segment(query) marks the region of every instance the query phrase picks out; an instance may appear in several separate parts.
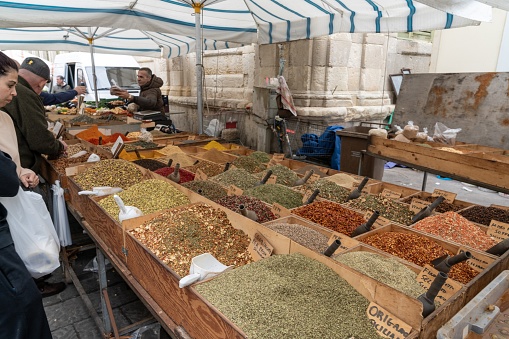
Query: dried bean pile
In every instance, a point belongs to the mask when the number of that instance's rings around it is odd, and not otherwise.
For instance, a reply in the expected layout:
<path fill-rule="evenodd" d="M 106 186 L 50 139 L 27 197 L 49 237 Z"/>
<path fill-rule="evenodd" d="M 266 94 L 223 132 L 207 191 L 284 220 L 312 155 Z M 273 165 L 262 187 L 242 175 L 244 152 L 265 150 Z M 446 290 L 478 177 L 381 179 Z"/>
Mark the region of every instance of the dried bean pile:
<path fill-rule="evenodd" d="M 149 170 L 154 171 L 159 169 L 165 167 L 165 164 L 153 159 L 139 159 L 132 162 L 140 166 Z"/>
<path fill-rule="evenodd" d="M 262 223 L 276 219 L 269 206 L 258 199 L 253 197 L 245 196 L 227 196 L 217 200 L 217 203 L 223 206 L 240 214 L 239 205 L 244 205 L 246 210 L 250 210 L 255 212 L 258 218 L 257 222 Z"/>
<path fill-rule="evenodd" d="M 448 212 L 443 214 L 428 217 L 420 221 L 413 226 L 413 228 L 424 232 L 433 234 L 444 239 L 472 247 L 479 250 L 485 251 L 498 243 L 494 240 L 479 227 L 473 224 L 457 213 L 453 212 Z"/>
<path fill-rule="evenodd" d="M 215 202 L 216 201 L 221 198 L 227 196 L 227 190 L 222 186 L 218 183 L 209 180 L 203 181 L 194 181 L 190 181 L 181 185 L 193 191 L 197 192 L 200 188 L 202 191 L 201 195 Z"/>
<path fill-rule="evenodd" d="M 358 339 L 379 338 L 366 316 L 366 310 L 370 302 L 326 265 L 298 253 L 287 255 L 275 255 L 220 275 L 208 281 L 196 285 L 195 289 L 245 332 L 250 339 L 336 338 L 354 338 Z"/>
<path fill-rule="evenodd" d="M 444 200 L 435 209 L 435 211 L 440 213 L 451 212 L 456 212 L 466 207 L 460 205 L 456 205 L 452 203 L 450 203 Z M 431 203 L 437 199 L 437 197 L 434 197 L 430 196 L 426 198 L 422 198 L 416 197 L 419 199 L 430 202 Z M 410 204 L 412 200 L 415 197 L 408 197 L 402 201 L 406 203 Z"/>
<path fill-rule="evenodd" d="M 277 165 L 272 166 L 267 170 L 256 174 L 256 176 L 260 181 L 264 177 L 268 170 L 272 170 L 273 174 L 271 175 L 277 176 L 276 184 L 279 184 L 292 187 L 299 178 L 297 174 L 287 167 L 279 164 L 275 164 Z"/>
<path fill-rule="evenodd" d="M 125 189 L 139 182 L 142 178 L 142 174 L 138 168 L 135 165 L 128 161 L 117 159 L 106 159 L 95 164 L 91 167 L 88 168 L 83 172 L 77 175 L 73 178 L 82 190 L 92 190 L 93 187 L 103 186 L 120 187 Z"/>
<path fill-rule="evenodd" d="M 360 272 L 397 290 L 409 296 L 416 298 L 426 291 L 416 280 L 417 274 L 412 270 L 394 258 L 387 257 L 374 253 L 362 251 L 356 251 L 335 255 L 333 259 L 355 269 Z"/>
<path fill-rule="evenodd" d="M 410 225 L 412 222 L 413 212 L 409 210 L 409 206 L 395 201 L 391 199 L 385 198 L 380 195 L 377 196 L 373 195 L 361 195 L 363 196 L 345 203 L 350 207 L 363 211 L 371 210 L 372 211 L 378 211 L 380 215 L 390 220 L 406 225 Z"/>
<path fill-rule="evenodd" d="M 247 156 L 240 156 L 232 162 L 233 165 L 239 168 L 243 168 L 244 169 L 250 173 L 257 173 L 262 171 L 266 169 L 266 166 L 262 163 L 255 159 L 255 158 Z"/>
<path fill-rule="evenodd" d="M 179 184 L 182 184 L 191 181 L 193 181 L 195 177 L 195 174 L 181 168 L 179 170 L 180 179 Z M 174 172 L 174 167 L 164 167 L 154 171 L 154 172 L 162 176 L 166 177 Z"/>
<path fill-rule="evenodd" d="M 446 254 L 451 256 L 456 254 L 445 249 L 437 243 L 423 236 L 416 234 L 396 232 L 382 232 L 358 240 L 382 250 L 386 252 L 411 262 L 422 267 L 427 264 L 431 265 L 431 261 Z M 478 272 L 471 268 L 467 262 L 462 262 L 452 266 L 448 276 L 461 283 L 466 284 L 476 276 Z"/>
<path fill-rule="evenodd" d="M 294 188 L 301 192 L 312 191 L 316 189 L 320 189 L 319 197 L 339 203 L 344 203 L 350 194 L 350 190 L 333 182 L 326 179 L 320 179 L 312 183 L 307 183 L 303 185 Z"/>
<path fill-rule="evenodd" d="M 263 163 L 267 163 L 271 160 L 271 156 L 269 154 L 262 151 L 255 151 L 248 156 L 251 157 L 257 160 L 258 162 Z"/>
<path fill-rule="evenodd" d="M 87 152 L 86 154 L 79 157 L 71 158 L 67 157 L 63 158 L 59 158 L 55 160 L 51 160 L 49 161 L 53 166 L 58 173 L 65 174 L 65 169 L 71 165 L 76 164 L 82 163 L 86 163 L 88 159 L 92 153 Z M 104 155 L 99 155 L 100 159 L 102 160 L 107 159 Z"/>
<path fill-rule="evenodd" d="M 474 206 L 459 213 L 462 215 L 462 216 L 471 221 L 488 226 L 491 222 L 491 220 L 496 220 L 505 223 L 509 223 L 509 211 L 502 209 L 494 207 Z"/>
<path fill-rule="evenodd" d="M 201 161 L 195 165 L 191 166 L 186 166 L 186 170 L 191 171 L 189 172 L 195 173 L 199 169 L 205 174 L 209 177 L 212 177 L 217 175 L 223 172 L 225 167 L 226 166 L 218 164 L 211 162 L 205 161 Z"/>
<path fill-rule="evenodd" d="M 319 232 L 315 230 L 300 224 L 280 223 L 271 223 L 264 226 L 277 232 L 310 249 L 318 253 L 322 254 L 328 247 L 328 237 Z"/>
<path fill-rule="evenodd" d="M 285 186 L 277 184 L 265 184 L 244 191 L 244 195 L 252 196 L 257 198 L 270 204 L 277 203 L 289 209 L 297 207 L 302 205 L 303 195 Z"/>
<path fill-rule="evenodd" d="M 137 149 L 150 149 L 158 147 L 158 144 L 151 142 L 139 141 L 135 141 L 137 142 L 129 143 L 125 143 L 124 145 L 124 149 L 127 151 L 133 151 Z"/>
<path fill-rule="evenodd" d="M 123 201 L 125 205 L 134 206 L 140 209 L 144 214 L 148 214 L 174 207 L 189 204 L 190 200 L 182 193 L 169 183 L 158 179 L 150 179 L 138 183 L 117 194 Z M 99 203 L 111 216 L 118 220 L 119 208 L 114 200 L 113 195 L 100 200 Z"/>
<path fill-rule="evenodd" d="M 152 251 L 155 255 L 182 277 L 188 274 L 192 258 L 203 253 L 210 253 L 219 261 L 225 265 L 241 266 L 253 262 L 248 250 L 250 239 L 243 231 L 235 229 L 229 221 L 225 212 L 203 203 L 199 203 L 166 211 L 153 219 L 146 222 L 129 232 Z"/>
<path fill-rule="evenodd" d="M 359 213 L 340 206 L 339 204 L 327 201 L 316 201 L 310 204 L 299 208 L 292 211 L 292 213 L 298 215 L 311 221 L 317 223 L 334 231 L 342 233 L 348 236 L 350 236 L 355 229 L 366 221 L 363 215 Z"/>
<path fill-rule="evenodd" d="M 163 163 L 167 165 L 169 160 L 172 159 L 172 164 L 175 165 L 176 163 L 180 163 L 181 167 L 193 166 L 192 165 L 197 161 L 184 153 L 174 153 L 164 157 L 158 158 L 156 160 Z"/>
<path fill-rule="evenodd" d="M 254 187 L 260 180 L 255 177 L 245 170 L 241 168 L 234 168 L 208 179 L 221 183 L 225 186 L 234 185 L 244 190 Z"/>

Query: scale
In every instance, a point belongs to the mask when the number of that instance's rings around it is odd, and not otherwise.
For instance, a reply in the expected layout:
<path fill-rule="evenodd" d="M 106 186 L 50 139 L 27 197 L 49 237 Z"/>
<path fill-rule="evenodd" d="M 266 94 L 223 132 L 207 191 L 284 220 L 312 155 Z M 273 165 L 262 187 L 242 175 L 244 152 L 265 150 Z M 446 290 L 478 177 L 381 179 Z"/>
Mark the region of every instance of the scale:
<path fill-rule="evenodd" d="M 141 111 L 133 113 L 133 118 L 137 120 L 144 121 L 160 120 L 162 119 L 160 118 L 165 116 L 160 111 L 146 110 L 145 111 Z"/>

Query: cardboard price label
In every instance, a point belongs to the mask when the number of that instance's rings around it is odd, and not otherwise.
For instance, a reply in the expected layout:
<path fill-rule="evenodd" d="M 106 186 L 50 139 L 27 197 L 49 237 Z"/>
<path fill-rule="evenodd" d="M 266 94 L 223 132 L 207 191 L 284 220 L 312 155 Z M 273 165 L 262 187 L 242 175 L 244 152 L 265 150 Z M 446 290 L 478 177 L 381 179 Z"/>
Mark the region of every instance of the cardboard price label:
<path fill-rule="evenodd" d="M 276 184 L 277 178 L 277 176 L 275 175 L 271 175 L 267 181 L 266 183 L 269 184 Z"/>
<path fill-rule="evenodd" d="M 208 177 L 201 169 L 197 169 L 196 171 L 194 180 L 197 181 L 203 181 L 208 179 Z"/>
<path fill-rule="evenodd" d="M 432 197 L 436 197 L 443 196 L 447 202 L 452 203 L 453 203 L 457 195 L 457 194 L 446 191 L 439 189 L 435 189 L 432 194 Z"/>
<path fill-rule="evenodd" d="M 188 140 L 196 140 L 196 135 L 190 135 L 188 138 Z"/>
<path fill-rule="evenodd" d="M 500 222 L 496 220 L 492 220 L 490 224 L 488 229 L 487 234 L 494 238 L 495 240 L 502 241 L 508 238 L 509 238 L 509 224 L 507 223 Z"/>
<path fill-rule="evenodd" d="M 312 183 L 313 183 L 320 179 L 321 178 L 319 174 L 312 174 L 309 178 L 307 182 Z M 308 170 L 305 174 L 306 177 L 309 173 L 309 172 Z"/>
<path fill-rule="evenodd" d="M 63 126 L 61 122 L 58 121 L 56 122 L 55 123 L 52 131 L 54 135 L 57 139 L 62 135 L 64 127 Z"/>
<path fill-rule="evenodd" d="M 383 217 L 384 216 L 379 215 L 379 216 L 373 225 L 373 228 L 377 228 L 385 226 L 391 223 L 391 220 L 388 219 Z M 369 219 L 373 214 L 373 212 L 371 211 L 366 211 L 365 216 L 366 220 L 370 220 Z"/>
<path fill-rule="evenodd" d="M 410 333 L 412 331 L 412 327 L 401 320 L 380 306 L 373 302 L 371 302 L 367 309 L 366 314 L 371 323 L 380 336 L 387 338 L 403 339 L 407 337 Z"/>
<path fill-rule="evenodd" d="M 285 207 L 277 203 L 274 203 L 271 208 L 272 213 L 278 218 L 287 216 L 291 214 L 290 210 L 289 210 Z"/>
<path fill-rule="evenodd" d="M 449 278 L 448 278 L 438 294 L 435 301 L 441 305 L 463 287 L 463 285 Z M 422 287 L 428 290 L 435 278 L 439 274 L 437 270 L 429 265 L 425 265 L 423 269 L 417 277 L 417 280 Z"/>
<path fill-rule="evenodd" d="M 234 185 L 230 185 L 228 186 L 227 195 L 230 196 L 239 196 L 243 194 L 243 190 L 238 187 L 237 187 Z"/>
<path fill-rule="evenodd" d="M 123 139 L 119 136 L 115 142 L 111 149 L 112 155 L 113 153 L 113 158 L 118 158 L 119 154 L 120 154 L 124 147 L 124 143 Z"/>
<path fill-rule="evenodd" d="M 470 251 L 472 255 L 472 258 L 467 260 L 467 263 L 474 269 L 479 272 L 481 272 L 485 270 L 487 266 L 489 266 L 495 259 L 492 258 L 488 256 L 478 253 L 474 253 Z M 457 254 L 467 251 L 467 249 L 463 247 L 460 247 Z"/>
<path fill-rule="evenodd" d="M 278 153 L 274 153 L 273 158 L 272 156 L 272 160 L 274 160 L 278 162 L 282 161 L 283 159 L 284 161 L 285 155 L 285 154 Z"/>
<path fill-rule="evenodd" d="M 417 198 L 413 198 L 410 205 L 410 211 L 411 211 L 415 214 L 416 214 L 422 210 L 424 208 L 430 205 L 431 203 Z"/>
<path fill-rule="evenodd" d="M 248 248 L 248 249 L 253 256 L 253 258 L 256 261 L 271 256 L 274 248 L 264 236 L 257 232 L 254 236 Z"/>
<path fill-rule="evenodd" d="M 341 243 L 337 250 L 336 250 L 334 254 L 343 252 L 351 248 L 353 248 L 359 245 L 358 241 L 338 232 L 333 232 L 332 236 L 329 238 L 328 243 L 329 247 L 335 240 L 340 239 Z"/>
<path fill-rule="evenodd" d="M 382 197 L 388 198 L 391 199 L 397 199 L 401 198 L 402 193 L 400 193 L 393 191 L 389 189 L 383 189 L 382 194 L 381 192 Z"/>
<path fill-rule="evenodd" d="M 309 198 L 310 198 L 313 193 L 313 191 L 309 190 L 308 190 L 304 193 L 302 201 L 304 203 L 306 203 Z"/>

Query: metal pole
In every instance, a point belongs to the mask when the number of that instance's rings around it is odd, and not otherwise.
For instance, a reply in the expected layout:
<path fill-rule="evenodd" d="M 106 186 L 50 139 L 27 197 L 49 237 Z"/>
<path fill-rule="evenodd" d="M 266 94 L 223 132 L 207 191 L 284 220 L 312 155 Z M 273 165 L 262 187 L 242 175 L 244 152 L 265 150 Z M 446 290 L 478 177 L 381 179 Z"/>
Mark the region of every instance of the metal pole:
<path fill-rule="evenodd" d="M 96 108 L 100 107 L 99 106 L 98 94 L 97 85 L 97 81 L 95 65 L 94 54 L 93 41 L 93 37 L 89 37 L 88 40 L 90 48 L 91 59 L 92 69 L 92 74 L 93 80 L 92 78 L 94 88 L 95 100 Z"/>
<path fill-rule="evenodd" d="M 202 87 L 202 60 L 201 56 L 202 52 L 201 22 L 200 16 L 202 4 L 197 3 L 193 5 L 195 12 L 195 19 L 196 41 L 196 69 L 197 91 L 197 110 L 198 130 L 198 134 L 203 134 L 203 110 Z"/>

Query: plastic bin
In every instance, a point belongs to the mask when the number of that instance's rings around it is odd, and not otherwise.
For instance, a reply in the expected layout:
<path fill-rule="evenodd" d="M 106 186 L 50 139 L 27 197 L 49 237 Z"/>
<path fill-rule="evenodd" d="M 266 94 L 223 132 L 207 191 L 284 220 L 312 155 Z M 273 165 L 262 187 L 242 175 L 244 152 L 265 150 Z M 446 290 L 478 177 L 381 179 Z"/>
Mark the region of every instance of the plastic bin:
<path fill-rule="evenodd" d="M 340 171 L 356 174 L 358 174 L 359 164 L 362 150 L 367 150 L 368 144 L 368 131 L 374 127 L 362 126 L 356 126 L 354 127 L 346 128 L 335 133 L 341 137 Z M 364 156 L 360 175 L 369 177 L 378 180 L 382 180 L 384 170 L 385 160 L 375 158 L 368 156 Z"/>

